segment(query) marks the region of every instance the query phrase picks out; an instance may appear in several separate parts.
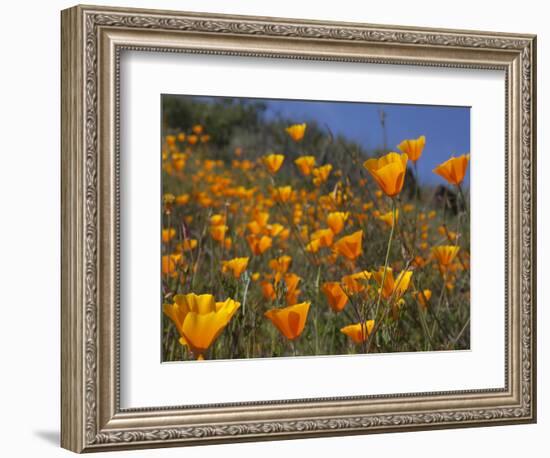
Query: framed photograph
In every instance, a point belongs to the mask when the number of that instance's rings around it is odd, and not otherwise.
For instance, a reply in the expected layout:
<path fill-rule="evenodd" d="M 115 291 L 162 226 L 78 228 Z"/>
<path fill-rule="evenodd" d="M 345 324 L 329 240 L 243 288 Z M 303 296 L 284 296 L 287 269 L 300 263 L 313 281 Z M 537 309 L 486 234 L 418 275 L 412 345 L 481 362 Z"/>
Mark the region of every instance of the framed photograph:
<path fill-rule="evenodd" d="M 536 422 L 536 183 L 536 37 L 528 35 L 82 6 L 62 11 L 62 447 L 79 452 Z"/>

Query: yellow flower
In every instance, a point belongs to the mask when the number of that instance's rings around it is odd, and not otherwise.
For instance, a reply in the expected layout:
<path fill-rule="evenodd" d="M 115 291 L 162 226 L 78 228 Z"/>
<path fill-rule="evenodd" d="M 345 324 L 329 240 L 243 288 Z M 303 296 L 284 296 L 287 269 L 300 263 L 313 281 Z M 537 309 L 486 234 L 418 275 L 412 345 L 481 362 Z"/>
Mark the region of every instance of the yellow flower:
<path fill-rule="evenodd" d="M 302 140 L 304 136 L 305 132 L 307 126 L 305 122 L 301 124 L 295 124 L 290 126 L 285 129 L 286 131 L 292 139 L 296 142 L 298 142 Z"/>
<path fill-rule="evenodd" d="M 384 267 L 382 267 L 377 271 L 373 272 L 374 277 L 379 286 L 382 288 L 382 296 L 387 300 L 393 297 L 395 300 L 399 300 L 407 290 L 409 286 L 413 271 L 401 271 L 395 280 L 394 278 L 393 271 L 390 267 L 387 268 L 385 278 L 384 277 Z M 384 278 L 384 285 L 382 287 L 382 279 Z"/>
<path fill-rule="evenodd" d="M 373 330 L 375 324 L 375 320 L 369 320 L 363 323 L 358 323 L 346 326 L 340 329 L 341 332 L 345 334 L 352 339 L 354 343 L 361 343 L 366 341 Z"/>
<path fill-rule="evenodd" d="M 332 245 L 333 241 L 334 234 L 331 229 L 321 229 L 316 231 L 311 234 L 311 240 L 318 240 L 319 242 L 319 246 L 322 247 L 329 247 Z"/>
<path fill-rule="evenodd" d="M 401 142 L 398 146 L 399 150 L 407 154 L 409 160 L 415 162 L 419 159 L 422 154 L 426 141 L 425 136 L 422 135 L 416 139 L 408 139 Z"/>
<path fill-rule="evenodd" d="M 367 286 L 367 282 L 371 277 L 371 273 L 367 271 L 363 271 L 342 277 L 342 283 L 344 286 L 346 291 L 350 294 L 354 294 L 363 291 Z"/>
<path fill-rule="evenodd" d="M 310 305 L 310 302 L 304 302 L 299 304 L 288 306 L 284 308 L 268 310 L 265 315 L 286 338 L 290 340 L 294 340 L 302 333 L 305 326 Z"/>
<path fill-rule="evenodd" d="M 313 156 L 302 156 L 300 157 L 294 161 L 297 166 L 302 174 L 305 176 L 307 176 L 311 174 L 313 169 L 315 166 L 315 157 Z"/>
<path fill-rule="evenodd" d="M 335 234 L 340 233 L 344 228 L 345 223 L 349 216 L 349 212 L 330 212 L 328 215 L 326 220 L 327 224 L 333 232 Z"/>
<path fill-rule="evenodd" d="M 288 270 L 292 261 L 292 257 L 287 255 L 283 255 L 278 258 L 273 259 L 269 261 L 269 267 L 273 270 L 280 273 L 286 273 Z"/>
<path fill-rule="evenodd" d="M 235 278 L 239 278 L 246 269 L 248 265 L 249 257 L 241 257 L 239 258 L 234 258 L 230 260 L 226 261 L 222 261 L 222 272 L 225 273 L 231 271 Z"/>
<path fill-rule="evenodd" d="M 177 137 L 177 140 L 180 142 L 184 142 L 186 137 L 185 133 L 179 133 Z"/>
<path fill-rule="evenodd" d="M 343 310 L 348 301 L 348 297 L 342 288 L 339 282 L 325 282 L 322 286 L 322 290 L 325 295 L 332 310 L 336 312 L 339 312 Z"/>
<path fill-rule="evenodd" d="M 285 203 L 290 201 L 292 197 L 293 191 L 291 186 L 284 186 L 280 187 L 277 187 L 273 192 L 273 200 L 280 203 Z"/>
<path fill-rule="evenodd" d="M 263 157 L 263 162 L 266 167 L 271 174 L 274 174 L 279 170 L 283 163 L 285 157 L 281 154 L 270 154 L 268 155 Z"/>
<path fill-rule="evenodd" d="M 170 228 L 168 229 L 162 229 L 162 241 L 165 243 L 167 243 L 174 238 L 176 234 L 176 230 L 174 228 Z"/>
<path fill-rule="evenodd" d="M 313 183 L 317 186 L 327 181 L 329 176 L 332 169 L 332 165 L 330 164 L 326 164 L 326 165 L 316 168 L 315 167 L 312 171 L 313 177 Z"/>
<path fill-rule="evenodd" d="M 224 225 L 211 225 L 210 228 L 210 232 L 212 239 L 213 239 L 218 242 L 223 242 L 225 237 L 225 235 L 228 229 L 228 226 Z"/>
<path fill-rule="evenodd" d="M 334 248 L 337 253 L 345 257 L 350 260 L 354 260 L 360 256 L 362 252 L 362 241 L 363 231 L 361 230 L 350 235 L 342 237 L 334 244 Z"/>
<path fill-rule="evenodd" d="M 460 248 L 454 245 L 447 245 L 434 247 L 431 249 L 433 257 L 434 256 L 441 266 L 448 266 L 454 259 L 458 253 Z"/>
<path fill-rule="evenodd" d="M 384 214 L 378 215 L 378 219 L 383 222 L 390 227 L 392 227 L 393 223 L 393 212 L 391 211 Z M 399 217 L 399 209 L 396 209 L 395 216 L 395 221 L 397 224 Z"/>
<path fill-rule="evenodd" d="M 269 249 L 272 245 L 272 238 L 268 236 L 260 236 L 250 235 L 246 237 L 246 238 L 250 248 L 253 254 L 257 256 L 262 254 Z"/>
<path fill-rule="evenodd" d="M 197 358 L 202 357 L 207 350 L 221 333 L 232 318 L 241 304 L 229 298 L 223 302 L 215 302 L 214 296 L 207 294 L 198 295 L 191 293 L 186 295 L 179 294 L 175 296 L 173 304 L 163 304 L 163 311 L 174 323 L 180 336 L 180 343 L 189 346 Z"/>
<path fill-rule="evenodd" d="M 469 154 L 465 154 L 458 157 L 452 157 L 445 162 L 436 167 L 433 171 L 435 173 L 442 177 L 446 180 L 451 184 L 457 185 L 461 184 L 465 176 L 470 156 Z"/>
<path fill-rule="evenodd" d="M 393 197 L 401 192 L 405 178 L 408 158 L 406 153 L 400 154 L 391 152 L 386 155 L 378 159 L 370 159 L 364 162 L 364 166 L 369 172 L 377 183 L 382 191 L 389 197 Z"/>
<path fill-rule="evenodd" d="M 426 310 L 428 306 L 429 301 L 432 295 L 432 291 L 429 289 L 425 289 L 422 291 L 417 292 L 416 297 L 417 300 L 423 310 Z"/>

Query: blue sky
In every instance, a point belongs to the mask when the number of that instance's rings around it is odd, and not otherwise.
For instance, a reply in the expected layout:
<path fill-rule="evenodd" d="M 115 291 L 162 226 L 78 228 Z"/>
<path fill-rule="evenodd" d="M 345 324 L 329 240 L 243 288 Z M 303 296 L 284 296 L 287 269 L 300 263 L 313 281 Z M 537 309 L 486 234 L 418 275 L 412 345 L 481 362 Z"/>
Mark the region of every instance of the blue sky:
<path fill-rule="evenodd" d="M 417 163 L 421 182 L 432 184 L 444 183 L 444 180 L 431 172 L 435 167 L 453 155 L 457 156 L 470 152 L 470 107 L 398 104 L 389 104 L 353 102 L 309 101 L 269 99 L 245 99 L 251 101 L 258 100 L 268 105 L 264 116 L 268 119 L 286 118 L 293 123 L 310 122 L 314 120 L 321 126 L 326 124 L 335 135 L 342 135 L 364 146 L 367 151 L 383 147 L 383 132 L 380 122 L 380 110 L 385 111 L 386 121 L 387 147 L 388 151 L 397 151 L 397 145 L 403 140 L 425 135 L 426 145 L 422 156 Z M 219 98 L 195 96 L 194 99 L 206 102 L 211 102 Z M 465 185 L 469 185 L 469 171 L 465 179 Z"/>
<path fill-rule="evenodd" d="M 340 134 L 362 145 L 368 150 L 383 147 L 383 131 L 380 124 L 379 110 L 385 111 L 386 118 L 387 150 L 397 150 L 397 146 L 403 139 L 416 138 L 421 135 L 426 135 L 426 144 L 422 157 L 417 163 L 421 180 L 433 184 L 441 183 L 445 181 L 432 172 L 433 168 L 453 155 L 459 155 L 470 152 L 470 107 L 462 107 L 342 102 L 327 102 L 280 100 L 263 101 L 267 103 L 266 118 L 282 117 L 298 123 L 316 120 L 320 125 L 327 124 L 334 134 Z M 465 184 L 470 182 L 468 173 Z"/>

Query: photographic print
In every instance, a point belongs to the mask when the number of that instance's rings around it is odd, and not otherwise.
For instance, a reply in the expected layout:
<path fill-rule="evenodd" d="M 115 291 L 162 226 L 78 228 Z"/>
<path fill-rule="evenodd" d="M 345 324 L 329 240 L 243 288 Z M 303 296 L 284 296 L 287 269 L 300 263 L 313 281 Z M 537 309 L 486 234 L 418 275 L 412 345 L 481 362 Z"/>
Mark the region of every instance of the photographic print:
<path fill-rule="evenodd" d="M 162 95 L 162 206 L 161 261 L 163 326 L 162 331 L 162 361 L 334 355 L 469 349 L 470 290 L 469 273 L 469 180 L 470 108 L 462 107 L 261 99 L 175 95 Z"/>

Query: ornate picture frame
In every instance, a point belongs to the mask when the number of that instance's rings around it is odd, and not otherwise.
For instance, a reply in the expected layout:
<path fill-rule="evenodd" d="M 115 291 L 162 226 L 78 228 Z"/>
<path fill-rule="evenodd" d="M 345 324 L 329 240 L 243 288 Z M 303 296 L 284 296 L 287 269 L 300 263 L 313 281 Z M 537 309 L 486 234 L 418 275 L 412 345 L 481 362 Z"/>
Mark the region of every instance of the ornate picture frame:
<path fill-rule="evenodd" d="M 527 35 L 358 24 L 85 6 L 76 6 L 62 12 L 62 344 L 62 402 L 61 447 L 80 452 L 260 440 L 267 440 L 536 422 L 536 36 Z M 134 409 L 120 408 L 119 298 L 119 192 L 120 55 L 124 50 L 222 55 L 495 70 L 505 71 L 506 220 L 505 225 L 505 388 L 490 389 L 295 400 Z"/>

